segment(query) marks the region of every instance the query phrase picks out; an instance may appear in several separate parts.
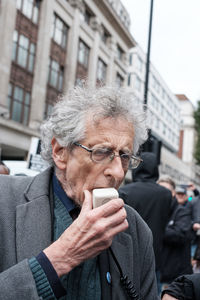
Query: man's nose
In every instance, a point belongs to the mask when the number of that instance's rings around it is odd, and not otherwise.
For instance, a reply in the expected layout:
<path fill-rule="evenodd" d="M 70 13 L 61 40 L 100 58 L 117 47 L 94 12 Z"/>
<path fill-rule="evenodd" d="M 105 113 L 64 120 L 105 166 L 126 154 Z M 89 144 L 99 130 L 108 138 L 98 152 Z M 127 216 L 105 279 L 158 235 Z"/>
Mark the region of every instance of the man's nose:
<path fill-rule="evenodd" d="M 122 165 L 121 159 L 120 156 L 115 155 L 115 156 L 112 161 L 109 162 L 105 171 L 105 175 L 109 175 L 115 178 L 115 180 L 121 181 L 123 180 L 126 173 Z"/>

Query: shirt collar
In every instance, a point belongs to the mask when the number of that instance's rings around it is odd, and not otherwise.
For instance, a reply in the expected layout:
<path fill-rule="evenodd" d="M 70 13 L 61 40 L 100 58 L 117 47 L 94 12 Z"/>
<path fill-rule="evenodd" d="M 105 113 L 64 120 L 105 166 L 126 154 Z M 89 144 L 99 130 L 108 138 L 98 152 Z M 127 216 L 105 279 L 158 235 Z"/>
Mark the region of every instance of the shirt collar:
<path fill-rule="evenodd" d="M 63 189 L 55 174 L 53 176 L 53 190 L 56 195 L 62 202 L 66 208 L 68 212 L 71 212 L 75 207 L 76 209 L 76 205 L 73 200 L 69 198 Z"/>

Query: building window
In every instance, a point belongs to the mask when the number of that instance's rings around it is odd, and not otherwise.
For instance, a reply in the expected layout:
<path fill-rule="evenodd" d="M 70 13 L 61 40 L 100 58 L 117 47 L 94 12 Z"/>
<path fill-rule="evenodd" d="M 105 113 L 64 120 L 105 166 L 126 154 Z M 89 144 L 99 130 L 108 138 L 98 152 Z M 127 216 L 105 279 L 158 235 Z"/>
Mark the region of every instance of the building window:
<path fill-rule="evenodd" d="M 159 129 L 160 123 L 159 119 L 157 118 L 156 117 L 156 122 L 155 126 L 158 130 Z"/>
<path fill-rule="evenodd" d="M 163 122 L 163 133 L 165 136 L 166 132 L 166 126 Z"/>
<path fill-rule="evenodd" d="M 119 86 L 119 88 L 123 86 L 124 80 L 124 79 L 118 72 L 116 78 L 116 84 L 118 88 Z"/>
<path fill-rule="evenodd" d="M 17 0 L 17 9 L 18 9 L 29 19 L 34 23 L 36 24 L 38 23 L 39 11 L 40 5 L 40 1 L 30 0 Z"/>
<path fill-rule="evenodd" d="M 119 45 L 117 45 L 117 57 L 119 60 L 123 60 L 124 51 L 123 51 Z"/>
<path fill-rule="evenodd" d="M 154 75 L 152 75 L 152 85 L 155 90 L 156 90 L 157 86 L 157 81 Z"/>
<path fill-rule="evenodd" d="M 142 60 L 138 55 L 137 60 L 137 68 L 141 73 L 143 69 L 143 64 Z"/>
<path fill-rule="evenodd" d="M 81 14 L 83 21 L 89 25 L 90 25 L 91 18 L 94 17 L 94 13 L 92 13 L 92 11 L 86 6 L 85 5 L 85 9 L 83 13 Z"/>
<path fill-rule="evenodd" d="M 88 68 L 89 56 L 89 48 L 84 42 L 80 40 L 79 42 L 78 57 L 78 62 L 86 69 Z"/>
<path fill-rule="evenodd" d="M 22 67 L 26 69 L 32 73 L 34 68 L 35 54 L 36 47 L 34 43 L 33 43 L 25 36 L 21 34 L 19 34 L 15 29 L 13 36 L 13 43 L 12 60 L 14 61 Z"/>
<path fill-rule="evenodd" d="M 18 86 L 16 86 L 10 83 L 9 85 L 8 98 L 8 102 L 10 113 L 10 119 L 23 124 L 24 125 L 28 125 L 30 108 L 30 93 L 22 88 Z"/>
<path fill-rule="evenodd" d="M 108 40 L 111 36 L 104 26 L 102 26 L 101 39 L 103 42 L 103 43 L 107 44 L 108 42 Z"/>
<path fill-rule="evenodd" d="M 58 65 L 60 64 L 56 61 L 50 58 L 49 63 L 49 72 L 48 81 L 49 85 L 55 88 L 59 91 L 61 92 L 63 87 L 64 68 L 64 67 L 60 65 Z"/>
<path fill-rule="evenodd" d="M 142 86 L 142 82 L 140 78 L 136 76 L 135 86 L 138 91 L 141 91 Z"/>
<path fill-rule="evenodd" d="M 54 15 L 54 20 L 53 25 L 52 36 L 53 40 L 63 48 L 65 48 L 67 44 L 67 40 L 68 28 L 67 26 L 58 16 Z"/>
<path fill-rule="evenodd" d="M 51 115 L 53 108 L 53 104 L 48 102 L 46 102 L 46 109 L 44 117 L 46 120 L 46 117 Z"/>
<path fill-rule="evenodd" d="M 99 57 L 98 61 L 97 70 L 97 80 L 105 83 L 106 81 L 106 76 L 107 66 Z"/>
<path fill-rule="evenodd" d="M 133 60 L 133 53 L 130 53 L 129 56 L 129 65 L 132 66 Z"/>
<path fill-rule="evenodd" d="M 129 73 L 128 76 L 128 86 L 131 86 L 131 73 Z"/>
<path fill-rule="evenodd" d="M 165 115 L 164 114 L 164 107 L 161 103 L 161 109 L 160 113 L 161 111 L 161 116 Z"/>
<path fill-rule="evenodd" d="M 166 99 L 165 98 L 165 91 L 162 87 L 162 100 Z"/>
<path fill-rule="evenodd" d="M 92 16 L 88 10 L 85 10 L 84 15 L 84 21 L 89 25 L 90 24 L 90 20 Z"/>

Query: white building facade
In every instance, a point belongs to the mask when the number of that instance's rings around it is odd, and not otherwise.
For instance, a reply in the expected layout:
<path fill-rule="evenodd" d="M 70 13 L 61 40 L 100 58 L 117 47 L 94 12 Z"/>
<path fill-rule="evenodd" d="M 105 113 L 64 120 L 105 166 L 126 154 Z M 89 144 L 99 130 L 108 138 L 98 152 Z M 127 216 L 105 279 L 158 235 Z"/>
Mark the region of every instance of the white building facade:
<path fill-rule="evenodd" d="M 40 137 L 39 128 L 41 123 L 51 111 L 58 95 L 66 92 L 71 86 L 82 83 L 86 80 L 92 85 L 105 84 L 123 86 L 127 84 L 128 53 L 129 49 L 135 46 L 135 42 L 129 31 L 130 19 L 128 13 L 119 0 L 16 0 L 1 0 L 0 5 L 0 35 L 1 41 L 0 54 L 0 68 L 1 72 L 0 91 L 0 141 L 1 159 L 26 159 L 30 147 L 31 137 Z"/>
<path fill-rule="evenodd" d="M 193 164 L 194 162 L 194 157 L 195 137 L 195 132 L 194 128 L 195 124 L 194 115 L 195 108 L 191 101 L 185 96 L 187 95 L 180 94 L 175 95 L 178 99 L 180 104 L 181 112 L 181 117 L 182 123 L 181 121 L 180 136 L 179 157 L 185 162 L 189 164 Z"/>
<path fill-rule="evenodd" d="M 149 74 L 149 82 L 147 99 L 147 106 L 148 126 L 151 131 L 152 135 L 162 142 L 160 161 L 160 174 L 169 174 L 178 183 L 186 183 L 191 180 L 197 183 L 197 177 L 193 163 L 187 164 L 189 159 L 191 163 L 193 152 L 192 154 L 191 144 L 193 148 L 194 130 L 195 129 L 190 126 L 192 121 L 191 112 L 191 108 L 185 107 L 185 113 L 191 114 L 185 118 L 182 110 L 182 104 L 178 98 L 172 92 L 154 66 L 150 63 Z M 142 49 L 137 45 L 137 46 L 130 50 L 128 85 L 134 92 L 135 96 L 139 102 L 144 103 L 144 95 L 146 64 L 146 55 Z M 183 122 L 184 117 L 184 122 L 188 123 L 188 127 L 185 133 L 184 148 L 184 153 L 182 157 L 178 156 L 181 130 Z M 188 148 L 189 141 L 191 143 Z"/>

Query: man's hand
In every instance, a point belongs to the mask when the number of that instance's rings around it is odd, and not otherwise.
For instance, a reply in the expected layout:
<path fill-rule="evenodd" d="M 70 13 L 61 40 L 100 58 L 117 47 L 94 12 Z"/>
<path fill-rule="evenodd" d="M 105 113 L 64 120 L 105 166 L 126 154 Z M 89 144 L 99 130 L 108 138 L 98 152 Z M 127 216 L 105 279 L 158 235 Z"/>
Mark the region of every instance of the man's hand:
<path fill-rule="evenodd" d="M 193 191 L 197 188 L 196 187 L 193 182 L 189 182 L 188 185 L 187 190 Z"/>
<path fill-rule="evenodd" d="M 165 294 L 162 298 L 162 300 L 178 300 L 178 299 L 171 296 L 167 294 Z"/>
<path fill-rule="evenodd" d="M 57 241 L 44 250 L 44 252 L 52 264 L 59 277 L 71 271 L 75 267 L 87 259 L 97 256 L 102 251 L 110 246 L 115 235 L 127 229 L 128 227 L 127 216 L 123 200 L 119 198 L 111 200 L 107 203 L 97 208 L 92 209 L 92 197 L 90 191 L 85 191 L 85 197 L 79 217 L 67 228 Z"/>
<path fill-rule="evenodd" d="M 194 223 L 193 226 L 193 230 L 196 231 L 200 229 L 200 223 Z"/>

